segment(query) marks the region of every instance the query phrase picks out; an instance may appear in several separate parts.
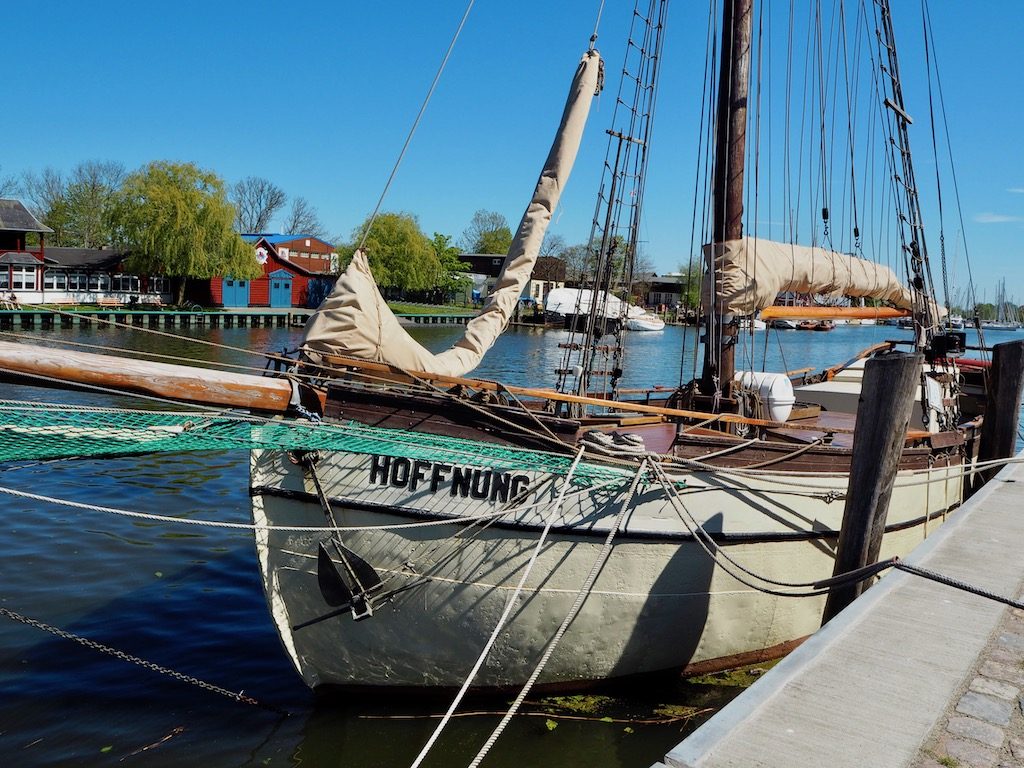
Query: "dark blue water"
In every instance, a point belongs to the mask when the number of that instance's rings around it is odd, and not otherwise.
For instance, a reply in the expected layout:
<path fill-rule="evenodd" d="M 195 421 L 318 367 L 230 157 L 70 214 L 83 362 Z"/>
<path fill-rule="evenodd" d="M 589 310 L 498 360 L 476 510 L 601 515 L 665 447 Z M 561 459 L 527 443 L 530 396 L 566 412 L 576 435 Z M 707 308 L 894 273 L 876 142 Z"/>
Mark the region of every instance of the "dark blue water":
<path fill-rule="evenodd" d="M 0 495 L 0 603 L 6 608 L 283 709 L 288 717 L 240 703 L 0 617 L 0 755 L 5 766 L 41 765 L 408 766 L 435 726 L 429 715 L 444 710 L 448 702 L 326 700 L 309 693 L 285 657 L 266 611 L 250 534 L 219 529 L 161 525 Z M 58 462 L 0 469 L 0 485 L 62 498 L 141 511 L 249 523 L 247 454 L 222 452 Z M 649 766 L 707 715 L 686 726 L 602 722 L 600 716 L 649 718 L 663 704 L 721 707 L 737 690 L 670 684 L 663 690 L 621 694 L 591 719 L 559 720 L 552 730 L 545 716 L 517 718 L 493 750 L 485 765 Z M 840 327 L 830 333 L 782 332 L 769 334 L 768 367 L 787 369 L 832 364 L 881 339 L 907 336 L 896 328 Z M 529 330 L 508 332 L 476 373 L 520 384 L 545 385 L 560 362 L 562 333 Z M 661 334 L 632 334 L 625 387 L 678 382 L 683 334 L 692 345 L 692 332 L 671 327 Z M 120 329 L 35 332 L 36 339 L 78 341 L 250 364 L 245 354 Z M 498 720 L 496 715 L 453 720 L 425 766 L 465 766 Z M 209 329 L 190 334 L 232 346 L 276 351 L 296 343 L 300 333 L 289 329 Z M 8 386 L 4 396 L 56 402 L 135 404 L 131 399 Z M 461 331 L 437 326 L 414 331 L 429 348 L 444 349 Z M 502 711 L 502 702 L 483 702 L 468 709 Z M 762 354 L 765 334 L 759 332 L 752 345 Z"/>

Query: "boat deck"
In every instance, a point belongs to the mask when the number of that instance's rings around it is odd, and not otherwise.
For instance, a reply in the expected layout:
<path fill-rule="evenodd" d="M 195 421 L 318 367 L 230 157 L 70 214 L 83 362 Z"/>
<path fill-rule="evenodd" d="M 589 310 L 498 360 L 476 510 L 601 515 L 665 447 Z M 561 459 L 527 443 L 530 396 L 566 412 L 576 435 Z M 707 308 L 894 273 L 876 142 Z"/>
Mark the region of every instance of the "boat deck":
<path fill-rule="evenodd" d="M 984 652 L 991 641 L 1016 658 L 1011 665 L 1019 671 L 1024 658 L 1024 634 L 998 635 L 1000 621 L 1014 613 L 1004 605 L 900 571 L 892 571 L 792 654 L 670 752 L 659 766 L 678 768 L 787 768 L 920 766 L 938 764 L 924 749 L 935 749 L 936 728 L 969 729 L 959 747 L 977 754 L 1009 755 L 1010 734 L 1001 745 L 977 741 L 982 734 L 998 741 L 1001 728 L 985 717 L 987 712 L 1005 709 L 1009 726 L 1020 720 L 1018 687 L 1005 702 L 990 683 L 978 692 L 974 673 L 986 660 Z M 1003 595 L 1018 596 L 1024 579 L 1019 543 L 1024 535 L 1024 466 L 1016 464 L 1007 467 L 905 561 Z M 957 742 L 939 733 L 940 753 Z"/>

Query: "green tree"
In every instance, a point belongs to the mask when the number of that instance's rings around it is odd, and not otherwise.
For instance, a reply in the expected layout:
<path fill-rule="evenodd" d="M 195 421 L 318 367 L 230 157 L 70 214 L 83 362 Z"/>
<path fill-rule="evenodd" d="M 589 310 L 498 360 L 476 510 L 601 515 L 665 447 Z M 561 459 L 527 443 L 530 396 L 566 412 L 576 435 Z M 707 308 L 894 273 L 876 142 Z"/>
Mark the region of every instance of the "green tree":
<path fill-rule="evenodd" d="M 467 252 L 485 254 L 506 254 L 512 242 L 512 233 L 505 218 L 502 214 L 482 209 L 476 212 L 462 237 L 462 243 Z"/>
<path fill-rule="evenodd" d="M 700 303 L 700 290 L 703 273 L 702 261 L 695 259 L 689 264 L 680 266 L 679 270 L 680 278 L 680 289 L 681 297 L 680 302 L 685 309 L 696 310 Z"/>
<path fill-rule="evenodd" d="M 435 232 L 432 239 L 431 244 L 440 266 L 440 270 L 435 286 L 444 293 L 446 299 L 454 294 L 467 291 L 471 285 L 471 281 L 465 273 L 469 271 L 470 264 L 459 260 L 460 250 L 451 244 L 451 236 Z"/>
<path fill-rule="evenodd" d="M 431 241 L 421 230 L 416 216 L 408 213 L 383 213 L 378 216 L 365 240 L 364 249 L 377 284 L 383 288 L 415 291 L 433 289 L 441 269 L 441 263 L 436 254 Z M 353 232 L 353 243 L 363 242 L 363 234 L 370 223 L 368 219 Z M 350 257 L 355 246 L 346 249 Z"/>
<path fill-rule="evenodd" d="M 131 251 L 125 267 L 136 274 L 161 274 L 178 279 L 178 303 L 183 303 L 185 278 L 211 278 L 224 275 L 242 279 L 253 279 L 263 274 L 253 250 L 232 228 L 235 210 L 227 197 L 222 179 L 190 163 L 161 162 L 152 163 L 128 176 L 111 209 L 109 219 L 117 243 Z"/>

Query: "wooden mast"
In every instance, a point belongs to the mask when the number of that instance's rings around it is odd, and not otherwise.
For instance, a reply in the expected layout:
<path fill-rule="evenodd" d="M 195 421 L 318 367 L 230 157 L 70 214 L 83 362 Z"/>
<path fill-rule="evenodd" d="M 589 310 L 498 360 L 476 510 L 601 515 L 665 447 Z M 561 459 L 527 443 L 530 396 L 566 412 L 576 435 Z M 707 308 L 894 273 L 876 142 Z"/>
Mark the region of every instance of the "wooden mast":
<path fill-rule="evenodd" d="M 714 160 L 712 244 L 742 238 L 743 193 L 747 107 L 750 73 L 752 14 L 752 0 L 726 0 L 724 4 L 716 126 L 716 147 Z M 717 391 L 727 398 L 730 394 L 735 367 L 734 361 L 737 324 L 731 317 L 728 326 L 723 317 L 715 315 L 714 307 L 708 307 L 704 363 L 700 390 L 706 395 L 715 395 Z"/>

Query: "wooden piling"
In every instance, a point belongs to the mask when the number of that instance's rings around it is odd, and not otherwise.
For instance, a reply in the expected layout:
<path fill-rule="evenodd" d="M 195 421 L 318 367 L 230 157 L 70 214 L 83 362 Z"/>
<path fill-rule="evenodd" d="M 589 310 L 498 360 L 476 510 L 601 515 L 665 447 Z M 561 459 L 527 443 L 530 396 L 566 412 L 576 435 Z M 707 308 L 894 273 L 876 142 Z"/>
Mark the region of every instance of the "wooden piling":
<path fill-rule="evenodd" d="M 1009 458 L 1014 455 L 1018 426 L 1022 389 L 1024 382 L 1024 339 L 994 345 L 992 349 L 992 360 L 987 383 L 986 404 L 979 445 L 978 462 Z M 998 473 L 1002 466 L 998 465 L 981 471 L 972 482 L 972 493 Z"/>
<path fill-rule="evenodd" d="M 833 575 L 839 575 L 877 562 L 899 460 L 904 446 L 913 403 L 919 386 L 923 354 L 894 353 L 869 359 L 865 366 L 854 434 L 850 474 Z M 865 590 L 865 582 L 831 588 L 821 622 L 825 624 Z"/>

